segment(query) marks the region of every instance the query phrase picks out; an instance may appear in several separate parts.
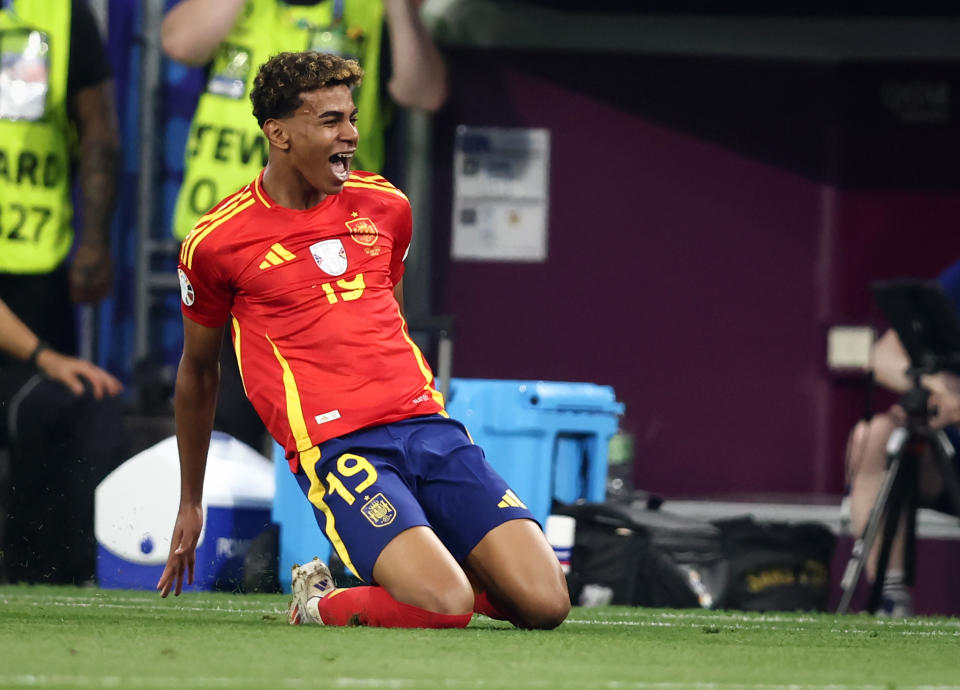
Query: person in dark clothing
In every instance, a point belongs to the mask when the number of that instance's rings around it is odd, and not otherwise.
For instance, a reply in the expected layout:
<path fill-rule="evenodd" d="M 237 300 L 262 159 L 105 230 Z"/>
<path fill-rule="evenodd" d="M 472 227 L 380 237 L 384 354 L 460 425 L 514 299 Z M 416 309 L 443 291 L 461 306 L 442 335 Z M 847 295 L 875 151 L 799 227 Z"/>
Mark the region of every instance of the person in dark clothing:
<path fill-rule="evenodd" d="M 0 355 L 0 449 L 5 489 L 2 500 L 6 522 L 2 534 L 1 575 L 15 581 L 85 582 L 94 577 L 93 492 L 100 479 L 123 459 L 127 451 L 116 396 L 119 384 L 105 372 L 66 355 L 76 354 L 74 303 L 95 303 L 108 294 L 112 281 L 109 229 L 115 194 L 119 145 L 110 68 L 94 17 L 84 0 L 5 0 L 0 8 L 0 29 L 4 36 L 0 86 L 0 299 L 5 303 L 4 314 L 15 318 L 37 342 L 27 363 L 16 349 Z M 79 184 L 79 224 L 75 235 L 72 197 L 74 181 Z M 16 82 L 18 89 L 2 87 Z"/>

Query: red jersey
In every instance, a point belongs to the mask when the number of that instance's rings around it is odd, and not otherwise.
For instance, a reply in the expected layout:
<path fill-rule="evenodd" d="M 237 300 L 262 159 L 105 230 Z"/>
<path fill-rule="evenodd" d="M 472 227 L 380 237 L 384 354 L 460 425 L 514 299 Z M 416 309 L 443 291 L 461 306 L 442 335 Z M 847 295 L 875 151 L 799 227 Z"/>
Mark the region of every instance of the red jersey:
<path fill-rule="evenodd" d="M 273 437 L 283 445 L 294 472 L 299 464 L 297 454 L 329 439 L 365 427 L 443 411 L 443 398 L 433 385 L 433 373 L 409 334 L 393 292 L 404 271 L 403 261 L 411 240 L 412 218 L 408 199 L 380 175 L 354 171 L 339 194 L 330 195 L 310 210 L 295 210 L 279 206 L 264 193 L 261 176 L 203 216 L 181 246 L 179 270 L 183 315 L 202 325 L 219 329 L 232 315 L 232 336 L 246 394 Z"/>

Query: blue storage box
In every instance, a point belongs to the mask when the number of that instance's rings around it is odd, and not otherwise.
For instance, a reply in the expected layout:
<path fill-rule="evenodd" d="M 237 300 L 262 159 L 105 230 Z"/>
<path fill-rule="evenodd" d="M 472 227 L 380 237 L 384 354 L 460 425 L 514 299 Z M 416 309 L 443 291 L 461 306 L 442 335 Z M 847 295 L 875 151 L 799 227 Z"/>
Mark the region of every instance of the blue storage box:
<path fill-rule="evenodd" d="M 95 491 L 95 532 L 97 543 L 97 583 L 103 588 L 154 589 L 166 563 L 179 502 L 180 486 L 179 459 L 175 437 L 170 437 L 126 461 L 103 480 Z M 213 432 L 209 449 L 204 486 L 204 524 L 196 553 L 194 584 L 184 590 L 237 589 L 242 583 L 244 557 L 254 539 L 270 525 L 270 510 L 274 496 L 274 477 L 270 461 L 245 444 L 221 432 Z"/>
<path fill-rule="evenodd" d="M 474 441 L 484 449 L 487 460 L 505 479 L 542 525 L 549 514 L 553 497 L 568 503 L 581 499 L 602 503 L 606 495 L 608 441 L 618 430 L 618 419 L 624 410 L 623 404 L 616 401 L 613 388 L 589 383 L 501 380 L 452 379 L 447 406 L 448 413 L 466 426 Z"/>
<path fill-rule="evenodd" d="M 272 519 L 279 527 L 279 554 L 278 573 L 280 585 L 286 593 L 291 591 L 291 569 L 294 564 L 307 562 L 315 556 L 328 563 L 331 550 L 329 542 L 317 524 L 312 505 L 307 500 L 290 470 L 282 447 L 276 444 L 274 455 L 275 485 L 276 489 L 272 509 Z"/>

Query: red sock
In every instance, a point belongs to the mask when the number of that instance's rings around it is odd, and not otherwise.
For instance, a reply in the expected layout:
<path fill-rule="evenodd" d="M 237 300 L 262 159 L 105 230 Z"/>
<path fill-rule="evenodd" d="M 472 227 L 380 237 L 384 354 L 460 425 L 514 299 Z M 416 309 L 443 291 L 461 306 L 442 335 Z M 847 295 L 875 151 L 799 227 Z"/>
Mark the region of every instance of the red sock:
<path fill-rule="evenodd" d="M 505 607 L 497 605 L 490 601 L 486 589 L 475 593 L 474 613 L 479 613 L 493 619 L 508 621 L 519 627 L 523 627 L 519 618 Z"/>
<path fill-rule="evenodd" d="M 335 626 L 358 625 L 374 627 L 414 628 L 463 628 L 467 626 L 473 614 L 452 615 L 436 613 L 396 601 L 386 590 L 378 586 L 359 586 L 350 588 L 336 590 L 321 599 L 318 608 L 323 624 Z"/>

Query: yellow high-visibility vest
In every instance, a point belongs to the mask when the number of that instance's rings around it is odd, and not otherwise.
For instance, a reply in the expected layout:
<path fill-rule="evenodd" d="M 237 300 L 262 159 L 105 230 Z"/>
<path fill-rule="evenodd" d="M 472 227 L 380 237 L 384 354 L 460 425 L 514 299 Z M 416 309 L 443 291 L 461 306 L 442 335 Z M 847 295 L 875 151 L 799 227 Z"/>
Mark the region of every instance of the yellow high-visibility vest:
<path fill-rule="evenodd" d="M 279 0 L 248 0 L 231 32 L 219 47 L 211 65 L 207 87 L 201 96 L 191 125 L 185 153 L 184 176 L 174 211 L 173 234 L 181 240 L 192 230 L 198 218 L 219 201 L 252 180 L 267 163 L 268 144 L 252 112 L 249 95 L 260 66 L 276 53 L 287 51 L 316 50 L 358 59 L 365 72 L 362 84 L 354 95 L 359 114 L 359 142 L 353 168 L 377 172 L 382 168 L 384 154 L 384 114 L 381 107 L 379 70 L 384 7 L 379 0 L 330 0 L 307 6 L 289 5 Z"/>
<path fill-rule="evenodd" d="M 71 131 L 67 113 L 67 86 L 70 42 L 71 0 L 15 0 L 0 10 L 0 38 L 4 59 L 0 84 L 0 273 L 39 274 L 51 272 L 64 261 L 73 243 L 72 208 L 69 176 Z"/>

